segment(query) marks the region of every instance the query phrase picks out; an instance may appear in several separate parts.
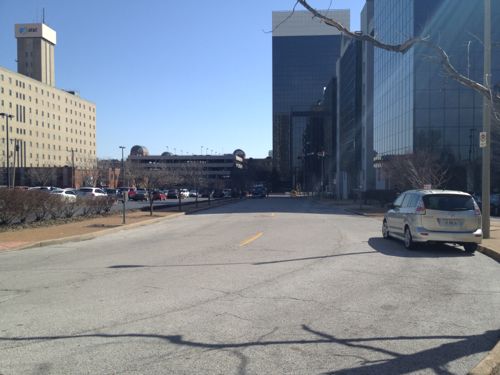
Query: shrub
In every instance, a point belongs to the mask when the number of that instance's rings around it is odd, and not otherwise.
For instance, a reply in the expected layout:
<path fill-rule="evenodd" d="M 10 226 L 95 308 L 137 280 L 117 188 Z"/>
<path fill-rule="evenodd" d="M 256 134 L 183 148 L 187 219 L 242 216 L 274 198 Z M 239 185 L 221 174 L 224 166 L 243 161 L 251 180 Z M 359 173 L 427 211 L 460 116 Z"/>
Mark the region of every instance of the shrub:
<path fill-rule="evenodd" d="M 27 192 L 29 194 L 29 198 L 28 198 L 32 213 L 34 214 L 35 221 L 41 221 L 45 219 L 49 216 L 51 208 L 51 204 L 52 200 L 50 195 L 46 192 L 37 190 L 31 190 Z"/>
<path fill-rule="evenodd" d="M 62 207 L 61 210 L 62 217 L 67 218 L 72 218 L 80 208 L 80 202 L 77 200 L 74 200 L 70 201 L 66 201 Z"/>
<path fill-rule="evenodd" d="M 109 213 L 115 201 L 112 197 L 79 197 L 74 201 L 68 201 L 63 199 L 59 196 L 50 194 L 48 192 L 37 190 L 23 190 L 2 188 L 0 191 L 0 225 L 10 225 L 14 223 L 22 223 L 34 221 L 38 222 L 49 218 L 56 219 L 61 217 L 70 218 L 79 212 L 84 216 L 88 216 L 96 214 Z"/>
<path fill-rule="evenodd" d="M 102 206 L 102 211 L 105 213 L 109 213 L 111 209 L 116 201 L 113 197 L 109 197 L 109 196 L 107 197 L 100 197 L 100 202 Z"/>
<path fill-rule="evenodd" d="M 9 225 L 18 219 L 19 215 L 19 195 L 20 191 L 12 189 L 0 189 L 0 225 Z"/>
<path fill-rule="evenodd" d="M 56 219 L 60 217 L 64 206 L 65 205 L 65 201 L 60 197 L 56 195 L 53 195 L 49 194 L 49 195 L 46 199 L 48 216 L 52 219 Z"/>
<path fill-rule="evenodd" d="M 94 210 L 93 202 L 93 198 L 91 197 L 78 197 L 77 200 L 83 216 L 89 216 L 93 214 Z"/>
<path fill-rule="evenodd" d="M 397 192 L 394 190 L 369 190 L 365 192 L 364 197 L 365 203 L 369 203 L 371 201 L 376 201 L 382 206 L 395 200 L 397 196 Z"/>

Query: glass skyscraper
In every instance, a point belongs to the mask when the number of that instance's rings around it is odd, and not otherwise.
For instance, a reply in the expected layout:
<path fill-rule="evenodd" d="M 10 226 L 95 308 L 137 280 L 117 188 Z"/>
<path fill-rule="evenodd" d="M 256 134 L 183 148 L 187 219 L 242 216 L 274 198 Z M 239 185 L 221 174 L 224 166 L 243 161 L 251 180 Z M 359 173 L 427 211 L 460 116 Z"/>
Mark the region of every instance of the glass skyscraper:
<path fill-rule="evenodd" d="M 463 190 L 480 190 L 481 153 L 479 147 L 478 135 L 482 128 L 483 97 L 471 89 L 461 85 L 446 74 L 430 49 L 422 45 L 417 45 L 404 54 L 394 53 L 375 48 L 374 67 L 374 149 L 379 160 L 396 155 L 410 154 L 419 151 L 427 151 L 438 155 L 451 173 L 452 177 L 447 186 Z M 452 63 L 460 73 L 479 82 L 483 82 L 483 66 L 484 0 L 374 0 L 374 28 L 377 39 L 390 44 L 400 43 L 413 36 L 426 37 L 442 47 L 448 54 Z M 493 134 L 492 185 L 500 188 L 498 177 L 500 173 L 495 145 L 498 141 L 498 122 L 492 121 Z M 500 2 L 492 1 L 492 41 L 500 41 Z M 500 87 L 500 48 L 494 45 L 492 67 L 492 87 Z M 377 184 L 378 188 L 388 187 L 383 175 L 377 173 Z"/>
<path fill-rule="evenodd" d="M 290 12 L 273 12 L 273 38 L 272 42 L 273 60 L 273 165 L 279 176 L 283 188 L 291 188 L 293 177 L 299 174 L 298 170 L 303 168 L 303 163 L 300 158 L 304 150 L 303 138 L 312 107 L 322 100 L 325 88 L 335 75 L 335 65 L 340 53 L 341 36 L 337 30 L 331 27 L 327 26 L 312 18 L 310 13 L 306 11 L 296 11 L 289 19 Z M 339 21 L 349 28 L 349 10 L 328 11 L 327 15 Z"/>

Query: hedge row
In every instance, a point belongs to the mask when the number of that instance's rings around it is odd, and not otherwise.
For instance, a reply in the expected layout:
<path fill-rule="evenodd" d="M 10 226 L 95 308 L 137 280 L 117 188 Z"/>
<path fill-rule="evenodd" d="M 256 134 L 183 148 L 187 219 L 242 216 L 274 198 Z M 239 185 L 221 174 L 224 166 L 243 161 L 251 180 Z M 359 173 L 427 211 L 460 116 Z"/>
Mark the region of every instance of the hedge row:
<path fill-rule="evenodd" d="M 60 196 L 50 194 L 46 191 L 34 190 L 0 189 L 0 226 L 6 226 L 17 224 L 22 224 L 32 222 L 38 222 L 49 219 L 70 218 L 76 215 L 90 216 L 109 212 L 115 200 L 110 197 L 79 197 L 73 201 L 66 200 Z"/>

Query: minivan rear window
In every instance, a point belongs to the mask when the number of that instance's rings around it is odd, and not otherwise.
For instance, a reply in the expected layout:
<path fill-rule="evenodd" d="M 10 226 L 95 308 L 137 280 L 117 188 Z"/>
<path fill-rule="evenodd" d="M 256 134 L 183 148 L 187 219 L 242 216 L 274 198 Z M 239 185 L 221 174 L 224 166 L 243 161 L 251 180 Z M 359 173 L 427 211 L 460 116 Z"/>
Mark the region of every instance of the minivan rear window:
<path fill-rule="evenodd" d="M 426 195 L 422 198 L 426 209 L 434 210 L 447 211 L 461 211 L 474 210 L 474 205 L 472 196 L 461 195 L 447 194 L 434 194 L 430 195 Z"/>

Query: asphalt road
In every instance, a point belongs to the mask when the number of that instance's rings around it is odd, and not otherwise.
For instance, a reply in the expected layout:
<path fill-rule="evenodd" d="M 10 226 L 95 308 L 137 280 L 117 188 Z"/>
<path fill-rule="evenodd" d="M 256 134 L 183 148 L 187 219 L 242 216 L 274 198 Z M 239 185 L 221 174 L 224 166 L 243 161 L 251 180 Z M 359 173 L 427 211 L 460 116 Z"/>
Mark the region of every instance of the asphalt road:
<path fill-rule="evenodd" d="M 498 263 L 479 253 L 469 257 L 459 248 L 444 246 L 407 251 L 400 242 L 381 239 L 379 219 L 350 215 L 338 209 L 304 199 L 270 198 L 250 199 L 143 227 L 119 232 L 88 241 L 20 251 L 0 253 L 0 374 L 320 374 L 464 374 L 481 360 L 500 338 L 500 275 Z"/>

